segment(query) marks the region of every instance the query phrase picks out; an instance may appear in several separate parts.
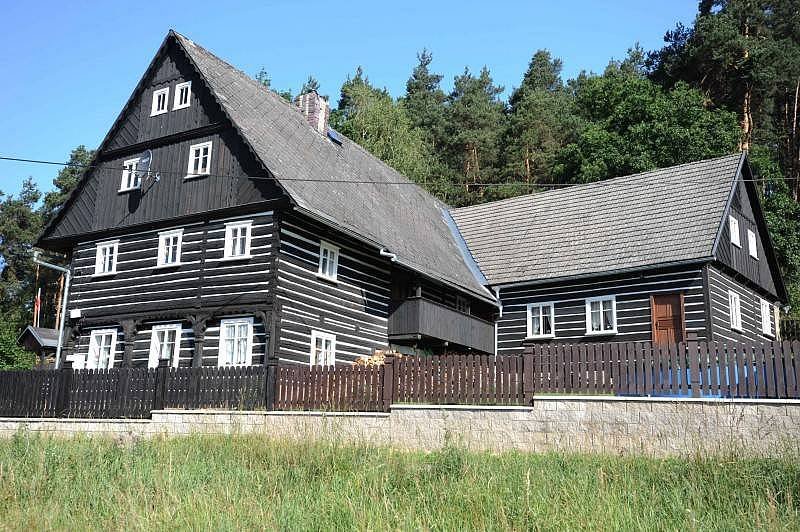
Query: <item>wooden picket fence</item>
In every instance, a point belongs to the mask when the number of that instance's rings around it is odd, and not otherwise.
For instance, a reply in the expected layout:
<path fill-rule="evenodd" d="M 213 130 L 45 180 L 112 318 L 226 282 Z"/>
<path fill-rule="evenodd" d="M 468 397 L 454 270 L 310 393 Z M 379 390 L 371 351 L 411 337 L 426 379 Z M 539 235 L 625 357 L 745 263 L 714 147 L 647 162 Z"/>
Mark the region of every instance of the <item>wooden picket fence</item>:
<path fill-rule="evenodd" d="M 276 395 L 274 405 L 276 410 L 366 411 L 388 411 L 391 401 L 391 395 L 385 395 L 392 390 L 390 377 L 387 386 L 386 376 L 391 376 L 391 366 L 333 366 L 332 367 L 289 365 L 277 367 Z"/>

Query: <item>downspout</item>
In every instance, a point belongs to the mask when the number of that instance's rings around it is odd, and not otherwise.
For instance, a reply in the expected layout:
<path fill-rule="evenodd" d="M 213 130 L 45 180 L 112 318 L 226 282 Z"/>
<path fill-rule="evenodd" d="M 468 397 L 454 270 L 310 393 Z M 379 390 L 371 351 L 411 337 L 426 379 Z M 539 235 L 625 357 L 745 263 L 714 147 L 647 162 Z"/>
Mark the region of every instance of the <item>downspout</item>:
<path fill-rule="evenodd" d="M 60 272 L 65 275 L 64 294 L 62 301 L 61 317 L 59 325 L 59 334 L 56 352 L 55 369 L 60 369 L 61 355 L 63 343 L 64 329 L 65 325 L 71 277 L 71 273 L 69 269 L 46 262 L 39 259 L 39 251 L 34 251 L 33 261 L 37 264 Z"/>
<path fill-rule="evenodd" d="M 499 309 L 499 313 L 498 317 L 495 321 L 494 326 L 494 354 L 496 358 L 498 354 L 498 346 L 499 326 L 499 322 L 503 315 L 503 307 L 502 302 L 500 298 L 500 287 L 494 287 L 495 296 L 498 303 Z"/>

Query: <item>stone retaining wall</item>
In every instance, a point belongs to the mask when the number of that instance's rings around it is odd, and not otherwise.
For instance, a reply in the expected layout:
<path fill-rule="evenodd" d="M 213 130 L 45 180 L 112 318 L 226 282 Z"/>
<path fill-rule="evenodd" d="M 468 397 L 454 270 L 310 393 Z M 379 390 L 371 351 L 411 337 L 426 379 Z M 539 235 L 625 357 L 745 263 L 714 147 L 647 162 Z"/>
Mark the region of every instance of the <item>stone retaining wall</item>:
<path fill-rule="evenodd" d="M 78 433 L 107 434 L 124 438 L 145 437 L 155 435 L 259 433 L 271 438 L 304 440 L 326 438 L 362 444 L 390 445 L 398 448 L 429 450 L 451 443 L 474 449 L 495 451 L 516 450 L 540 452 L 559 451 L 656 455 L 686 455 L 702 453 L 740 452 L 760 456 L 796 451 L 800 440 L 800 401 L 760 400 L 675 400 L 603 397 L 546 397 L 536 399 L 533 407 L 451 407 L 395 405 L 389 414 L 294 412 L 186 411 L 172 410 L 154 411 L 151 420 L 73 420 L 0 418 L 0 436 L 9 436 L 21 430 L 39 433 L 70 435 Z"/>

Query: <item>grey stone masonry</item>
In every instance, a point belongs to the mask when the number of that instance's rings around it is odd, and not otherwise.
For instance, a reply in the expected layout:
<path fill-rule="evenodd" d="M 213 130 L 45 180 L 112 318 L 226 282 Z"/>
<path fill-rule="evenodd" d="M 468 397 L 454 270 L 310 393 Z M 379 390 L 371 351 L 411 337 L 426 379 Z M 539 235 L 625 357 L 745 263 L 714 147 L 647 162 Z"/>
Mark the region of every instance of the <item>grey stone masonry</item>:
<path fill-rule="evenodd" d="M 219 410 L 171 410 L 153 411 L 151 420 L 0 419 L 0 436 L 10 436 L 20 431 L 70 436 L 75 434 L 106 435 L 127 439 L 158 435 L 173 436 L 188 434 L 263 434 L 265 438 L 297 440 L 335 439 L 344 442 L 379 445 L 412 450 L 433 450 L 448 444 L 460 445 L 473 450 L 546 452 L 555 451 L 662 456 L 733 453 L 755 456 L 772 456 L 797 451 L 800 438 L 800 400 L 674 400 L 631 398 L 570 396 L 538 398 L 532 407 L 497 407 L 394 405 L 389 413 L 223 411 Z"/>

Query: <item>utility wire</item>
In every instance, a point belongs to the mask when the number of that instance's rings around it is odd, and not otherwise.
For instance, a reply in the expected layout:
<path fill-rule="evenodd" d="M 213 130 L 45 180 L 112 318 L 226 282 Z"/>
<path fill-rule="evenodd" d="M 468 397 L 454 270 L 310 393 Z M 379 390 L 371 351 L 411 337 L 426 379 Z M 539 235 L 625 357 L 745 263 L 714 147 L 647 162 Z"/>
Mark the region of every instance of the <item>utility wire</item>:
<path fill-rule="evenodd" d="M 210 177 L 244 179 L 279 182 L 283 181 L 292 182 L 310 182 L 373 185 L 411 185 L 420 186 L 421 184 L 411 180 L 405 181 L 386 181 L 362 180 L 298 178 L 278 178 L 271 176 L 261 176 L 222 174 L 209 174 L 200 175 L 195 177 Z M 517 181 L 491 183 L 479 182 L 448 183 L 444 184 L 455 188 L 470 187 L 484 187 L 525 186 L 533 188 L 567 188 L 582 185 L 604 183 L 608 186 L 619 185 L 630 187 L 639 184 L 627 182 L 621 183 L 611 182 L 607 179 L 603 180 L 581 183 L 532 183 Z M 103 171 L 109 171 L 113 170 L 118 172 L 128 170 L 122 166 L 111 166 L 102 164 L 82 164 L 9 156 L 0 156 L 0 161 L 20 162 L 25 163 L 68 167 L 85 169 L 97 168 Z M 159 170 L 150 168 L 146 174 L 179 175 L 185 178 L 189 173 L 171 170 Z M 707 181 L 704 177 L 700 176 L 696 179 L 675 179 L 671 176 L 665 176 L 665 183 L 684 182 L 688 183 L 695 182 L 701 183 Z M 748 179 L 742 178 L 741 181 L 764 182 L 764 179 Z M 424 184 L 440 186 L 444 183 L 433 181 Z M 800 178 L 782 177 L 784 181 L 800 180 Z M 640 184 L 649 187 L 653 184 L 648 182 Z"/>

